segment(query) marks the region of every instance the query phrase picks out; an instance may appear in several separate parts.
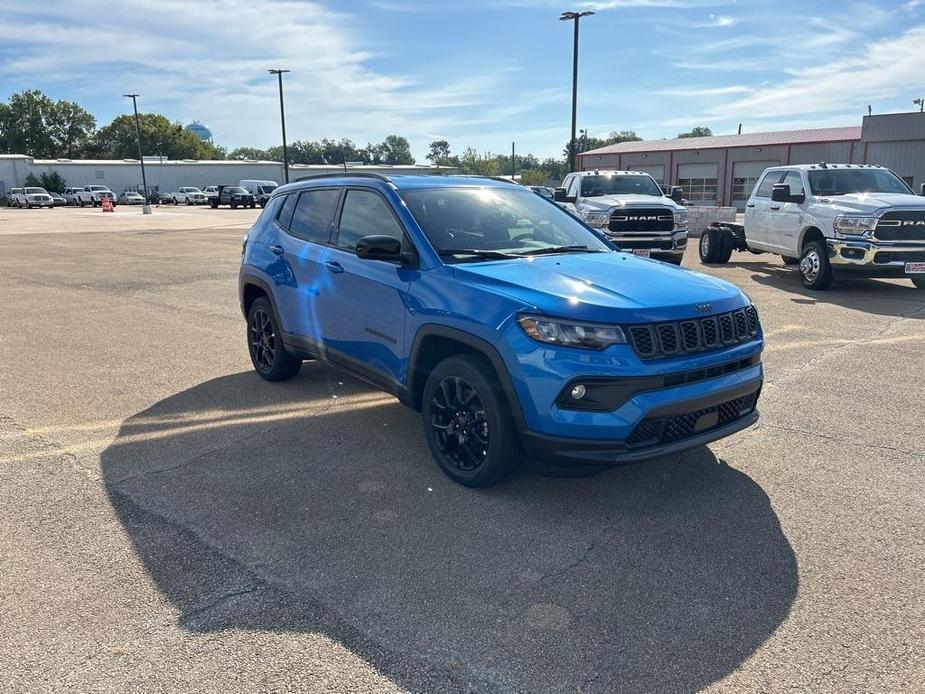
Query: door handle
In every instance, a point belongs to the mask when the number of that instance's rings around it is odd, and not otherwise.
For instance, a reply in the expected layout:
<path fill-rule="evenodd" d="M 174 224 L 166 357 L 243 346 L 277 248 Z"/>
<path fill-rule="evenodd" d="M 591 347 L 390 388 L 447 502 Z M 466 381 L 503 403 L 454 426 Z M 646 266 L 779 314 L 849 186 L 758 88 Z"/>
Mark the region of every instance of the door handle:
<path fill-rule="evenodd" d="M 774 210 L 780 210 L 780 206 L 773 206 L 773 205 L 769 207 L 771 208 L 769 209 Z"/>
<path fill-rule="evenodd" d="M 340 273 L 344 272 L 343 266 L 339 263 L 335 261 L 328 261 L 324 263 L 326 269 L 333 273 Z"/>
<path fill-rule="evenodd" d="M 278 245 L 273 245 L 269 246 L 269 248 L 274 254 L 279 255 L 283 255 L 284 253 L 284 249 L 282 246 Z"/>
<path fill-rule="evenodd" d="M 751 208 L 755 207 L 755 203 L 750 202 L 749 204 L 748 202 L 746 206 Z"/>

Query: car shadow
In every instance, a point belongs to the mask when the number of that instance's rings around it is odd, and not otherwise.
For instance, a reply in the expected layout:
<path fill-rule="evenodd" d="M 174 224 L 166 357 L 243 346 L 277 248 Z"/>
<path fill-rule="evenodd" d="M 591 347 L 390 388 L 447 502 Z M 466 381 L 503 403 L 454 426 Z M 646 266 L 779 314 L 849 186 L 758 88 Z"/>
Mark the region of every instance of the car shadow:
<path fill-rule="evenodd" d="M 614 691 L 643 692 L 695 691 L 729 674 L 756 650 L 786 618 L 798 590 L 797 561 L 762 487 L 702 446 L 686 454 L 611 470 L 590 478 L 558 479 L 527 473 L 491 490 L 470 490 L 450 482 L 433 463 L 422 440 L 419 416 L 389 398 L 318 363 L 306 363 L 297 379 L 273 385 L 248 372 L 213 379 L 168 398 L 125 421 L 101 461 L 112 506 L 158 587 L 177 609 L 181 626 L 192 631 L 253 630 L 318 634 L 342 644 L 404 688 L 414 692 Z"/>
<path fill-rule="evenodd" d="M 738 268 L 752 272 L 750 279 L 755 283 L 799 295 L 790 299 L 795 304 L 831 304 L 879 315 L 902 317 L 925 318 L 925 312 L 920 310 L 925 304 L 925 293 L 906 279 L 899 284 L 888 281 L 836 273 L 834 283 L 829 289 L 822 291 L 809 290 L 802 285 L 797 267 L 759 260 L 746 262 L 729 262 L 725 264 L 703 264 L 708 267 L 718 269 L 725 267 Z"/>

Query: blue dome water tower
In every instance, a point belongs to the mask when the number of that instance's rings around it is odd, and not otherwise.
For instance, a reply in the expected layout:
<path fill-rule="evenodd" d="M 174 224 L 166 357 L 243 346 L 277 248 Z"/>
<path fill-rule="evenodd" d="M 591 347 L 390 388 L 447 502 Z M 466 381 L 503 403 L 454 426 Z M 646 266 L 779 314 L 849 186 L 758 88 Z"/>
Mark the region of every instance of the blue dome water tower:
<path fill-rule="evenodd" d="M 198 121 L 194 121 L 185 127 L 186 130 L 196 135 L 200 140 L 205 141 L 212 142 L 212 134 L 209 128 L 200 122 Z"/>

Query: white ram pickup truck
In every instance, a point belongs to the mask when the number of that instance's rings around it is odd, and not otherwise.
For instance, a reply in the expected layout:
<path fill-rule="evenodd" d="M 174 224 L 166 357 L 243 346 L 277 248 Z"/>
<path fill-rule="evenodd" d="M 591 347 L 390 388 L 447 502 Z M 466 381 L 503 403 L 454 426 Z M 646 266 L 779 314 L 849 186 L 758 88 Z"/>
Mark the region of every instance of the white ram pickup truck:
<path fill-rule="evenodd" d="M 102 205 L 102 199 L 108 197 L 115 207 L 116 201 L 116 196 L 107 186 L 97 185 L 89 185 L 78 191 L 76 196 L 77 204 L 82 207 L 88 204 L 95 207 Z"/>
<path fill-rule="evenodd" d="M 802 282 L 808 289 L 821 290 L 830 287 L 836 273 L 851 273 L 880 278 L 908 278 L 919 288 L 925 288 L 925 198 L 914 193 L 904 181 L 888 169 L 873 165 L 820 163 L 813 165 L 793 165 L 766 169 L 747 202 L 743 224 L 716 222 L 700 238 L 699 253 L 703 263 L 726 263 L 733 251 L 766 252 L 781 255 L 785 263 L 798 266 Z"/>
<path fill-rule="evenodd" d="M 26 187 L 19 189 L 15 189 L 10 201 L 11 206 L 22 208 L 43 207 L 53 208 L 53 201 L 50 195 L 44 188 L 38 187 Z"/>
<path fill-rule="evenodd" d="M 585 223 L 599 230 L 623 250 L 639 256 L 650 257 L 680 265 L 688 238 L 688 212 L 680 203 L 682 192 L 680 187 L 672 188 L 670 197 L 665 195 L 656 180 L 647 173 L 636 171 L 595 171 L 570 172 L 563 181 L 563 186 L 554 190 L 554 200 Z"/>
<path fill-rule="evenodd" d="M 173 204 L 200 205 L 207 204 L 208 199 L 204 193 L 197 187 L 181 187 L 171 195 Z"/>

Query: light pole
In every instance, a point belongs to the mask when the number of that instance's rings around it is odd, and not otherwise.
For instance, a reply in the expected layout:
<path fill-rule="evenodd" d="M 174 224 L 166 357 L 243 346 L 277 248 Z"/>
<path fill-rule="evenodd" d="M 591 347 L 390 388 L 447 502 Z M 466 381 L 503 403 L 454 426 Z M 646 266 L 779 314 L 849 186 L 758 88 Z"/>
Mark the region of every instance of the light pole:
<path fill-rule="evenodd" d="M 123 96 L 127 98 L 131 98 L 133 102 L 134 120 L 135 124 L 139 161 L 141 166 L 141 170 L 143 182 L 143 195 L 144 199 L 143 214 L 151 214 L 152 212 L 149 202 L 144 164 L 143 152 L 140 137 L 140 129 L 137 105 L 137 100 L 138 94 L 124 94 Z"/>
<path fill-rule="evenodd" d="M 287 69 L 269 69 L 268 73 L 278 75 L 280 109 L 282 132 L 282 140 L 284 167 L 284 182 L 289 183 L 289 163 L 286 139 L 285 114 L 284 110 L 283 89 L 282 75 L 291 71 Z"/>
<path fill-rule="evenodd" d="M 913 103 L 920 106 L 920 112 L 925 112 L 925 99 L 924 99 L 920 97 L 913 100 Z"/>
<path fill-rule="evenodd" d="M 575 171 L 575 166 L 577 100 L 578 58 L 579 32 L 579 22 L 582 17 L 593 15 L 595 13 L 591 11 L 577 12 L 570 11 L 561 13 L 560 21 L 574 21 L 573 56 L 572 95 L 571 130 L 569 145 L 569 171 Z"/>

